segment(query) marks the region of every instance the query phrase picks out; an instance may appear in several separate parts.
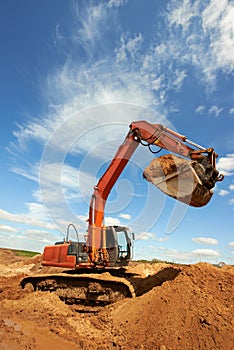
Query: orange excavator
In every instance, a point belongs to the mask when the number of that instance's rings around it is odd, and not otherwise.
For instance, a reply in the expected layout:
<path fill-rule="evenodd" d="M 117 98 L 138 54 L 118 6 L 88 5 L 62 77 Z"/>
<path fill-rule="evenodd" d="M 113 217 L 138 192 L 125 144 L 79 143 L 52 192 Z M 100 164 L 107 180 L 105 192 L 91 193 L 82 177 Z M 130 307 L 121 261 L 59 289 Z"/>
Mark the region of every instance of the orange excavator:
<path fill-rule="evenodd" d="M 131 123 L 129 132 L 117 151 L 109 166 L 94 188 L 90 203 L 86 241 L 80 243 L 78 234 L 74 225 L 70 224 L 67 231 L 67 236 L 65 240 L 44 248 L 42 262 L 43 266 L 67 269 L 59 273 L 47 274 L 42 273 L 37 275 L 25 277 L 21 282 L 22 289 L 28 283 L 32 284 L 35 290 L 49 291 L 54 292 L 64 301 L 74 303 L 111 303 L 123 298 L 137 296 L 137 286 L 126 273 L 124 266 L 128 265 L 132 257 L 132 239 L 126 226 L 104 226 L 104 219 L 105 204 L 111 190 L 133 154 L 139 145 L 147 146 L 151 152 L 157 153 L 162 149 L 175 153 L 177 156 L 170 154 L 154 159 L 144 173 L 144 177 L 155 185 L 166 194 L 191 206 L 200 207 L 208 203 L 212 195 L 212 189 L 217 181 L 223 181 L 223 176 L 216 170 L 216 158 L 218 157 L 213 148 L 206 149 L 191 141 L 184 136 L 160 124 L 151 124 L 146 121 L 137 121 Z M 69 240 L 69 232 L 72 227 L 77 232 L 77 241 Z M 157 151 L 153 150 L 154 146 L 158 146 Z"/>

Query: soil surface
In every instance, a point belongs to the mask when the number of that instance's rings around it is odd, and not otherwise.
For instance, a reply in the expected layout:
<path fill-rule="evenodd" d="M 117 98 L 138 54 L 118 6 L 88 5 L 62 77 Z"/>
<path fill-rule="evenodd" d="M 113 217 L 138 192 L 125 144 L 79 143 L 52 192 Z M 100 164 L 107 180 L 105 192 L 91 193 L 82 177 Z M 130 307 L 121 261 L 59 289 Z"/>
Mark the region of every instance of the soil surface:
<path fill-rule="evenodd" d="M 234 275 L 234 266 L 227 266 L 217 267 L 204 263 L 189 265 L 137 263 L 132 262 L 127 270 L 142 279 L 142 288 L 137 298 L 129 298 L 107 306 L 68 305 L 61 301 L 55 294 L 48 292 L 35 292 L 28 288 L 22 290 L 19 285 L 23 277 L 35 274 L 52 272 L 51 268 L 41 267 L 41 255 L 30 258 L 16 256 L 14 251 L 6 249 L 0 249 L 0 350 L 46 350 L 50 349 L 65 350 L 91 349 L 103 350 L 110 349 L 187 350 L 195 349 L 214 350 L 234 350 L 234 324 L 233 320 L 234 310 L 233 289 Z"/>

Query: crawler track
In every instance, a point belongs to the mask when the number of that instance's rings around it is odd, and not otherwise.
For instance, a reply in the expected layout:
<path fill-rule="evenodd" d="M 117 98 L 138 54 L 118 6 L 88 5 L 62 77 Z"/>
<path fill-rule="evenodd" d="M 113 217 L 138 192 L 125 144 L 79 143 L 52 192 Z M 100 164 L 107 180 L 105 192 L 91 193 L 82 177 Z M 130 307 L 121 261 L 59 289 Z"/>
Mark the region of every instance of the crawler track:
<path fill-rule="evenodd" d="M 110 304 L 125 298 L 134 297 L 136 296 L 136 290 L 131 282 L 124 278 L 113 276 L 106 272 L 102 274 L 75 274 L 71 275 L 64 273 L 30 276 L 23 279 L 20 284 L 23 289 L 28 283 L 33 286 L 34 290 L 54 292 L 62 300 L 70 304 L 80 304 L 78 303 L 102 305 L 103 304 Z"/>

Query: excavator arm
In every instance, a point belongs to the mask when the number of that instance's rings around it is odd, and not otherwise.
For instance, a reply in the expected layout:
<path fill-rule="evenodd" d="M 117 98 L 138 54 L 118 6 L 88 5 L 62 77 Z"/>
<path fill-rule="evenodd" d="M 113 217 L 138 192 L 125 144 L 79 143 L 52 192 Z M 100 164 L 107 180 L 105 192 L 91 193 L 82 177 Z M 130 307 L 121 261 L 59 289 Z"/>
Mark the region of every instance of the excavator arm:
<path fill-rule="evenodd" d="M 105 204 L 109 194 L 114 185 L 135 151 L 140 144 L 150 148 L 154 145 L 196 162 L 202 162 L 206 164 L 206 167 L 212 168 L 212 184 L 209 188 L 213 187 L 216 181 L 221 181 L 224 176 L 218 174 L 216 167 L 216 159 L 218 155 L 215 153 L 213 148 L 205 149 L 193 142 L 188 140 L 185 136 L 178 133 L 160 124 L 151 124 L 145 121 L 137 121 L 131 123 L 129 131 L 124 141 L 120 146 L 106 171 L 99 180 L 95 188 L 91 198 L 88 223 L 89 222 L 87 242 L 87 249 L 90 261 L 96 264 L 108 264 L 108 254 L 106 248 L 106 233 L 104 223 L 103 225 Z"/>

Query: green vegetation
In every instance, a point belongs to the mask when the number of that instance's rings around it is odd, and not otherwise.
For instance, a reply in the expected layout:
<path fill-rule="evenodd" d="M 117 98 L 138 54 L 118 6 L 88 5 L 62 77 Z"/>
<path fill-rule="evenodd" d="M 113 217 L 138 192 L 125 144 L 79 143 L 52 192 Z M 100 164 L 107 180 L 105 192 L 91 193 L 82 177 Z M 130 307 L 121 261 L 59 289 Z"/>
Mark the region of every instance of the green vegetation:
<path fill-rule="evenodd" d="M 148 259 L 142 259 L 138 260 L 134 260 L 137 262 L 142 263 L 148 263 L 153 264 L 160 263 L 171 264 L 175 264 L 174 262 L 166 261 L 158 259 L 146 260 Z"/>
<path fill-rule="evenodd" d="M 41 253 L 29 251 L 23 250 L 14 250 L 16 256 L 19 256 L 32 257 L 38 254 L 39 254 Z"/>

